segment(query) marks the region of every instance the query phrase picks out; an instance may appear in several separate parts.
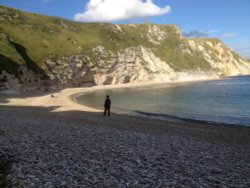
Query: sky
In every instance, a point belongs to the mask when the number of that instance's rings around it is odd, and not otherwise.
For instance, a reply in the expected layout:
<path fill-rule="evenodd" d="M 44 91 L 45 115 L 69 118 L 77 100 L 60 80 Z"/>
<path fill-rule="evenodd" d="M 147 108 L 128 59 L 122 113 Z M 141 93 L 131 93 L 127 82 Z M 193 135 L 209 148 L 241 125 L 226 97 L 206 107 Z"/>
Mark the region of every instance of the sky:
<path fill-rule="evenodd" d="M 250 0 L 70 0 L 0 0 L 0 4 L 29 12 L 42 14 L 60 17 L 81 22 L 108 22 L 117 24 L 138 23 L 172 24 L 177 24 L 182 30 L 185 37 L 214 37 L 219 38 L 230 47 L 245 57 L 250 59 Z"/>

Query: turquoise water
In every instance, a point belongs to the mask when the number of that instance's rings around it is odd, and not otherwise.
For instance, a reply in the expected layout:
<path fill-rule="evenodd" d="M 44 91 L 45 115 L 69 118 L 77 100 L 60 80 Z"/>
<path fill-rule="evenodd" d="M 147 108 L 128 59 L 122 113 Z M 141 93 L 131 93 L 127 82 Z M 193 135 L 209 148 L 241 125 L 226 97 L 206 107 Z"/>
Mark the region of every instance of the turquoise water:
<path fill-rule="evenodd" d="M 250 126 L 250 76 L 242 76 L 238 77 L 232 77 L 219 80 L 211 81 L 194 82 L 170 84 L 159 84 L 151 86 L 146 86 L 138 88 L 130 88 L 114 89 L 99 91 L 78 96 L 76 99 L 78 102 L 95 108 L 102 109 L 106 94 L 110 95 L 112 102 L 112 111 L 120 112 L 130 114 L 135 114 L 158 118 L 179 121 L 196 121 L 229 124 L 245 125 Z"/>

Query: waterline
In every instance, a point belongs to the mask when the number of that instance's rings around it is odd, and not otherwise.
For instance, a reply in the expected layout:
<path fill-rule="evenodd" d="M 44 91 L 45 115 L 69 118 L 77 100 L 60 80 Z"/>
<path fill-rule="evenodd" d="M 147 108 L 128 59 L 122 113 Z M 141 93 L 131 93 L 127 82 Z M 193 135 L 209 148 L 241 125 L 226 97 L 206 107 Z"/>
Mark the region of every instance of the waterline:
<path fill-rule="evenodd" d="M 245 76 L 243 77 L 232 77 L 219 80 L 195 82 L 150 85 L 141 87 L 131 88 L 110 89 L 88 93 L 76 97 L 76 101 L 85 105 L 102 110 L 103 108 L 104 97 L 108 94 L 111 96 L 112 104 L 112 110 L 116 112 L 134 115 L 142 115 L 150 117 L 154 117 L 185 121 L 193 120 L 191 121 L 211 122 L 221 124 L 225 124 L 250 125 L 250 118 L 248 117 L 250 113 L 250 76 Z"/>

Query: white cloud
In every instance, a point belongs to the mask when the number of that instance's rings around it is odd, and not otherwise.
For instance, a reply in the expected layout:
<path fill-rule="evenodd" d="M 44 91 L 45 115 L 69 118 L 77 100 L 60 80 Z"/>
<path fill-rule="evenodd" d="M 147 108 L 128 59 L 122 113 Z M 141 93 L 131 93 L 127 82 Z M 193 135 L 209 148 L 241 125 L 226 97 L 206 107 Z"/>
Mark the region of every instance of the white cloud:
<path fill-rule="evenodd" d="M 234 33 L 226 33 L 221 36 L 223 38 L 232 38 L 236 37 L 236 34 Z"/>
<path fill-rule="evenodd" d="M 98 0 L 90 0 L 87 4 L 83 13 L 76 13 L 74 16 L 74 20 L 78 21 L 89 22 L 110 22 L 119 20 L 123 20 L 153 16 L 161 15 L 165 14 L 170 13 L 171 9 L 171 7 L 170 6 L 160 7 L 155 4 L 154 4 L 152 0 Z"/>

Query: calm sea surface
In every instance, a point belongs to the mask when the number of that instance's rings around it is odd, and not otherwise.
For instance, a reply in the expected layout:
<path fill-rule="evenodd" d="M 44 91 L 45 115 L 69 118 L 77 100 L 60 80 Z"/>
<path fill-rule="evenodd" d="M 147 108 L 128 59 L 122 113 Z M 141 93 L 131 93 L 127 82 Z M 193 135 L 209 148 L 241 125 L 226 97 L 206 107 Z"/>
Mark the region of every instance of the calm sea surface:
<path fill-rule="evenodd" d="M 106 94 L 110 95 L 112 102 L 112 111 L 129 114 L 134 114 L 147 116 L 155 118 L 166 119 L 176 121 L 185 121 L 210 122 L 228 124 L 246 125 L 250 127 L 250 76 L 242 76 L 238 77 L 232 77 L 214 81 L 193 82 L 172 84 L 161 84 L 136 88 L 111 89 L 111 90 L 98 91 L 82 95 L 76 97 L 77 101 L 82 104 L 100 109 L 102 109 Z"/>

